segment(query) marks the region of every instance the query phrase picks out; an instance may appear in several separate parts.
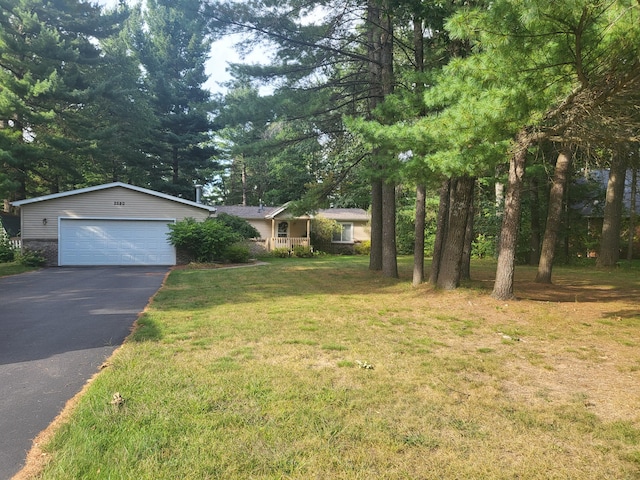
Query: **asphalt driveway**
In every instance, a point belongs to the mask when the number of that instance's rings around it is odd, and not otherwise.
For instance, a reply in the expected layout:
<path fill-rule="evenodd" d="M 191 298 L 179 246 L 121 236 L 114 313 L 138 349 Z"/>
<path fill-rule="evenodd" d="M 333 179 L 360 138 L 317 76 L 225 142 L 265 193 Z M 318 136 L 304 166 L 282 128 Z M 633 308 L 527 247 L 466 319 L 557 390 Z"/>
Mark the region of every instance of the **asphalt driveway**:
<path fill-rule="evenodd" d="M 49 425 L 62 409 L 67 401 L 74 396 L 127 336 L 138 315 L 161 285 L 168 267 L 90 267 L 86 268 L 51 268 L 19 275 L 0 278 L 0 480 L 9 479 L 20 470 L 34 438 Z"/>

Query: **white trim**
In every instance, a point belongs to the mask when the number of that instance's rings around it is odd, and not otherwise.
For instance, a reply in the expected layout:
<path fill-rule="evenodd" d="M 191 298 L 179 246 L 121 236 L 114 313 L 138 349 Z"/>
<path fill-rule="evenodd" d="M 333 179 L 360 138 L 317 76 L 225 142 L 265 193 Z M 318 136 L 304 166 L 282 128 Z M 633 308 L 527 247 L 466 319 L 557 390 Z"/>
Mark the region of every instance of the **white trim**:
<path fill-rule="evenodd" d="M 350 240 L 334 240 L 333 235 L 332 238 L 332 243 L 343 244 L 350 244 L 354 243 L 354 223 L 352 222 L 338 221 L 337 223 L 340 225 L 341 229 L 341 239 L 344 232 L 344 228 L 345 224 L 350 226 L 351 238 Z"/>
<path fill-rule="evenodd" d="M 287 209 L 290 203 L 291 202 L 288 202 L 283 205 L 279 207 L 275 210 L 269 214 L 264 217 L 267 219 L 273 219 L 278 215 Z"/>
<path fill-rule="evenodd" d="M 61 198 L 69 196 L 81 194 L 118 187 L 127 189 L 168 200 L 198 208 L 204 209 L 215 213 L 216 208 L 159 192 L 121 182 L 114 182 L 107 184 L 99 185 L 70 191 L 47 195 L 39 197 L 11 202 L 12 206 L 18 206 Z"/>

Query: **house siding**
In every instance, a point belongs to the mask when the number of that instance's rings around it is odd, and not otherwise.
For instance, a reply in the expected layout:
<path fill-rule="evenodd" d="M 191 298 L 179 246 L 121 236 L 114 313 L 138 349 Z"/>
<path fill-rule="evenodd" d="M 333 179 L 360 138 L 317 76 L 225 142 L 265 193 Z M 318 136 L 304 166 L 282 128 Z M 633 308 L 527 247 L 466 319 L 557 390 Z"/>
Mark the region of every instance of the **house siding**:
<path fill-rule="evenodd" d="M 359 242 L 366 241 L 370 240 L 370 227 L 368 222 L 359 222 L 353 221 L 354 229 L 353 235 L 354 239 L 354 242 Z"/>
<path fill-rule="evenodd" d="M 63 197 L 21 206 L 21 228 L 23 240 L 58 240 L 58 217 L 87 218 L 170 218 L 179 221 L 187 217 L 191 217 L 199 221 L 204 220 L 209 217 L 209 212 L 205 210 L 121 187 L 112 188 Z M 47 222 L 42 221 L 46 218 Z"/>
<path fill-rule="evenodd" d="M 269 248 L 268 240 L 273 236 L 277 236 L 277 224 L 282 221 L 289 221 L 288 237 L 303 238 L 307 236 L 307 216 L 293 217 L 288 211 L 285 205 L 278 207 L 262 206 L 258 207 L 236 206 L 218 206 L 218 213 L 225 213 L 245 219 L 259 232 L 259 239 L 253 243 L 265 248 Z M 354 208 L 350 209 L 320 209 L 316 215 L 340 222 L 353 223 L 353 243 L 332 243 L 326 246 L 327 250 L 334 248 L 340 253 L 353 252 L 355 244 L 370 240 L 370 228 L 369 215 L 363 209 Z"/>
<path fill-rule="evenodd" d="M 271 237 L 271 221 L 265 222 L 265 219 L 249 219 L 248 222 L 251 225 L 259 232 L 261 239 L 266 239 Z"/>

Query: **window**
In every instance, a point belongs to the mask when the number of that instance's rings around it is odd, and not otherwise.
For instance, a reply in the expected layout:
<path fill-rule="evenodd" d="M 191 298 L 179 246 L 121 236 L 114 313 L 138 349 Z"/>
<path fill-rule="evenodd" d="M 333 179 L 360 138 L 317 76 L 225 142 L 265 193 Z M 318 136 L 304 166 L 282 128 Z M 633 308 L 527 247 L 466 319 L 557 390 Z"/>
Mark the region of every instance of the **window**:
<path fill-rule="evenodd" d="M 343 223 L 339 222 L 340 231 L 334 232 L 333 236 L 332 241 L 336 243 L 353 243 L 353 223 Z"/>
<path fill-rule="evenodd" d="M 279 222 L 277 227 L 278 231 L 277 234 L 279 238 L 284 238 L 288 237 L 288 222 Z"/>

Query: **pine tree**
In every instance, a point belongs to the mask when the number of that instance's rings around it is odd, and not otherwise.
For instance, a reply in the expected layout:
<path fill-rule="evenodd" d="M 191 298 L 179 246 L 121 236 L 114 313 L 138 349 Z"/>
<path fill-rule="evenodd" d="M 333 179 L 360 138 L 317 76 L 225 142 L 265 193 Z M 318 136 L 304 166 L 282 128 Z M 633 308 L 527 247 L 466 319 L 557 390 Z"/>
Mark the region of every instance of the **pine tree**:
<path fill-rule="evenodd" d="M 158 123 L 149 139 L 145 149 L 150 159 L 147 170 L 152 188 L 174 195 L 195 199 L 194 185 L 207 183 L 211 180 L 215 163 L 212 158 L 215 150 L 211 145 L 210 94 L 203 86 L 206 81 L 205 67 L 211 44 L 203 14 L 202 3 L 198 0 L 147 0 L 144 10 L 140 6 L 132 20 L 138 26 L 133 36 L 133 46 L 144 69 L 145 87 L 152 99 L 152 107 Z"/>
<path fill-rule="evenodd" d="M 33 0 L 1 0 L 0 5 L 0 159 L 3 165 L 0 183 L 3 188 L 2 195 L 13 199 L 41 193 L 51 193 L 81 181 L 80 160 L 76 154 L 77 140 L 72 127 L 91 98 L 93 88 L 87 78 L 100 60 L 100 50 L 95 40 L 110 36 L 117 21 L 109 16 L 103 16 L 96 5 L 76 0 L 62 0 L 44 3 Z"/>

